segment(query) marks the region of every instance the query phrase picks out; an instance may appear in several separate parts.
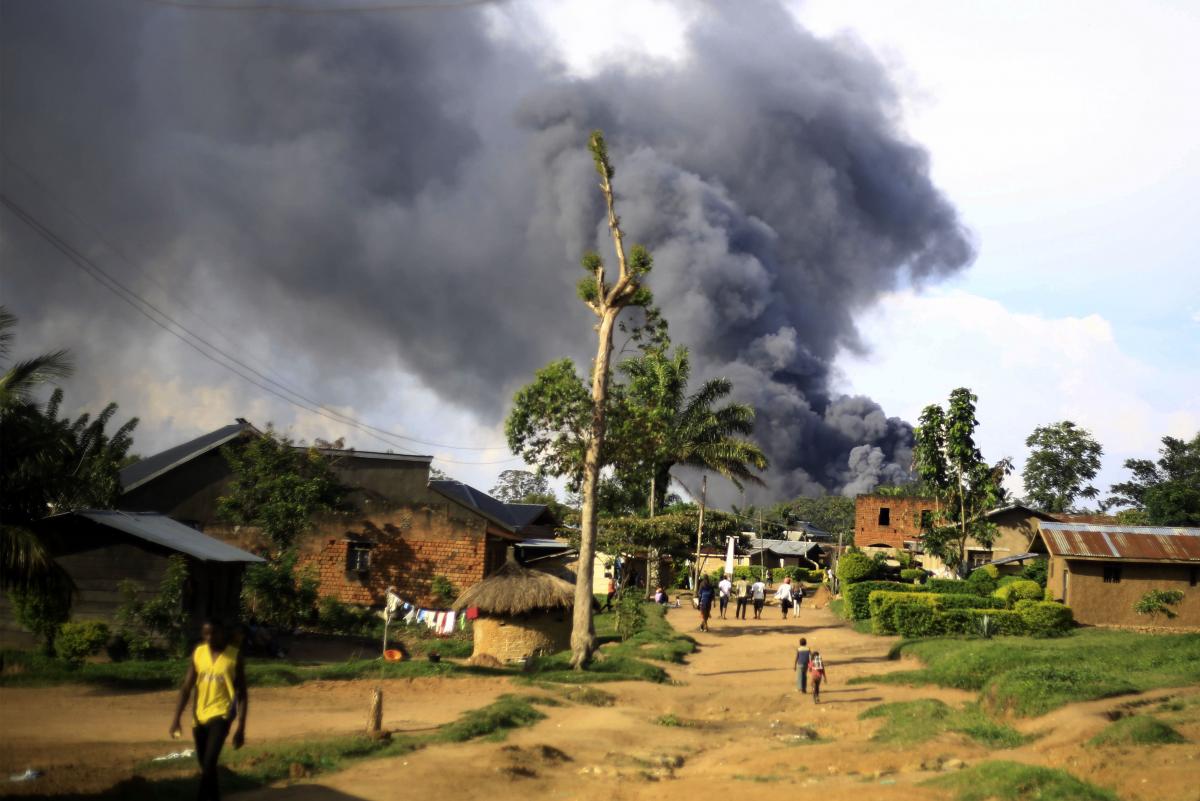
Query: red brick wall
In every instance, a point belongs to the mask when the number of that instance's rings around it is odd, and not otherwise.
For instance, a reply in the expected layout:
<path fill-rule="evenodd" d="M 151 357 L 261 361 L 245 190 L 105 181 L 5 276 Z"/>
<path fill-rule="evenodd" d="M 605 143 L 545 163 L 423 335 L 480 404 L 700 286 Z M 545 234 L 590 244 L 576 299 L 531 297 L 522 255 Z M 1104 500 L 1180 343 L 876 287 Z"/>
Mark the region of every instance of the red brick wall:
<path fill-rule="evenodd" d="M 924 509 L 932 512 L 935 502 L 931 499 L 861 495 L 856 498 L 855 531 L 855 544 L 861 547 L 882 544 L 899 549 L 903 549 L 905 540 L 913 541 L 921 539 L 920 514 Z M 889 510 L 889 524 L 884 527 L 879 524 L 880 511 L 883 507 Z"/>
<path fill-rule="evenodd" d="M 307 554 L 303 561 L 316 567 L 320 582 L 320 596 L 335 596 L 343 602 L 370 606 L 382 604 L 387 586 L 395 586 L 401 597 L 418 605 L 444 607 L 444 602 L 434 597 L 430 587 L 435 576 L 445 576 L 457 590 L 461 591 L 483 579 L 485 560 L 485 535 L 464 531 L 457 538 L 421 539 L 419 533 L 397 537 L 375 543 L 370 551 L 370 567 L 366 573 L 346 572 L 347 552 L 351 543 L 345 539 L 327 539 L 315 553 Z"/>

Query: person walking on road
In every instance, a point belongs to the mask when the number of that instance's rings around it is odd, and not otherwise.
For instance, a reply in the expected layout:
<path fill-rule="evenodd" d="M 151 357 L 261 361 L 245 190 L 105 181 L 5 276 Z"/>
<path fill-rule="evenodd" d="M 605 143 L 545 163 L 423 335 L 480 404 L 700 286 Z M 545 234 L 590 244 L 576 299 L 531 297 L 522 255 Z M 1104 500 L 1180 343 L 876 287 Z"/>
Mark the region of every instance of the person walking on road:
<path fill-rule="evenodd" d="M 706 576 L 700 580 L 697 593 L 698 607 L 701 617 L 701 621 L 700 630 L 706 632 L 710 630 L 708 625 L 712 606 L 715 594 L 708 577 Z"/>
<path fill-rule="evenodd" d="M 754 619 L 760 619 L 765 601 L 766 585 L 760 578 L 753 583 L 750 590 L 754 611 Z"/>
<path fill-rule="evenodd" d="M 726 573 L 718 584 L 718 597 L 720 618 L 725 619 L 728 605 L 732 588 L 732 583 L 730 580 L 730 575 Z"/>
<path fill-rule="evenodd" d="M 193 702 L 193 735 L 196 756 L 201 768 L 198 801 L 219 801 L 218 762 L 223 745 L 235 720 L 238 724 L 231 740 L 234 749 L 240 749 L 244 743 L 248 704 L 248 694 L 243 663 L 238 648 L 228 643 L 223 625 L 208 621 L 201 629 L 202 643 L 195 648 L 184 680 L 169 731 L 172 737 L 178 739 L 182 734 L 181 717 L 190 698 Z"/>
<path fill-rule="evenodd" d="M 812 682 L 814 703 L 819 703 L 821 685 L 826 679 L 826 671 L 819 651 L 812 650 L 809 663 L 809 676 Z"/>
<path fill-rule="evenodd" d="M 606 596 L 605 604 L 601 611 L 612 611 L 612 603 L 616 593 L 616 585 L 612 574 L 604 574 L 607 581 Z"/>
<path fill-rule="evenodd" d="M 782 619 L 786 621 L 793 602 L 793 597 L 791 581 L 791 577 L 786 577 L 775 594 L 775 598 L 780 602 L 780 606 L 782 613 Z"/>
<path fill-rule="evenodd" d="M 800 638 L 794 661 L 794 667 L 796 674 L 796 681 L 798 690 L 803 694 L 807 694 L 807 684 L 809 665 L 811 656 L 811 652 L 808 647 L 806 638 Z"/>
<path fill-rule="evenodd" d="M 749 584 L 745 578 L 739 578 L 734 585 L 734 590 L 736 601 L 735 618 L 746 619 L 746 613 L 749 600 Z"/>

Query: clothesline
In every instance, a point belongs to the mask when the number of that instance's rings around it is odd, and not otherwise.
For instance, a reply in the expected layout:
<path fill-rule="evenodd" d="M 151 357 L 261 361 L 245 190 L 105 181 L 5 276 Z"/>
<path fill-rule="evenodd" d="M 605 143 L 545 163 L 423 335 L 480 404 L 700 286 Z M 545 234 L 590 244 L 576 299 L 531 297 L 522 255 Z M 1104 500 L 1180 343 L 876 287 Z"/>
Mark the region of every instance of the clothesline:
<path fill-rule="evenodd" d="M 390 590 L 387 594 L 385 609 L 385 619 L 391 621 L 399 617 L 406 626 L 422 624 L 439 636 L 450 636 L 457 630 L 464 630 L 467 617 L 466 613 L 458 613 L 448 610 L 439 610 L 420 607 L 404 600 Z"/>

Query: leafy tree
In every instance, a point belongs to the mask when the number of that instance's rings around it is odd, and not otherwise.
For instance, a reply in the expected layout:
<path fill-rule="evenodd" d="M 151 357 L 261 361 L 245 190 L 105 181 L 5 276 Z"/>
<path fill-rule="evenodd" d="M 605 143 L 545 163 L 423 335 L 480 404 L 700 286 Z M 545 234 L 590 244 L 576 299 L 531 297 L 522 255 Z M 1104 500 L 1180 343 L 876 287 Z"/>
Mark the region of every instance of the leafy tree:
<path fill-rule="evenodd" d="M 750 405 L 724 401 L 732 391 L 732 382 L 725 377 L 705 381 L 697 391 L 689 395 L 690 360 L 687 348 L 678 348 L 672 356 L 662 349 L 653 349 L 623 363 L 620 369 L 628 376 L 626 435 L 630 441 L 641 445 L 640 462 L 620 464 L 617 471 L 649 476 L 651 484 L 651 510 L 662 508 L 671 478 L 671 470 L 677 466 L 687 466 L 715 472 L 727 478 L 740 490 L 745 483 L 763 484 L 753 471 L 767 468 L 767 458 L 760 448 L 747 438 L 753 431 L 755 412 Z"/>
<path fill-rule="evenodd" d="M 40 640 L 44 653 L 50 656 L 54 651 L 55 639 L 60 626 L 68 621 L 71 607 L 73 588 L 63 572 L 57 571 L 48 574 L 45 579 L 23 585 L 14 585 L 9 591 L 8 596 L 15 618 L 20 625 Z"/>
<path fill-rule="evenodd" d="M 70 361 L 62 350 L 10 364 L 0 380 L 0 507 L 0 588 L 29 589 L 40 582 L 44 591 L 57 591 L 71 586 L 29 525 L 52 513 L 84 507 L 111 508 L 120 491 L 118 471 L 126 460 L 136 417 L 123 425 L 111 437 L 104 431 L 118 408 L 111 403 L 93 421 L 87 413 L 73 420 L 58 417 L 63 395 L 57 388 L 44 406 L 33 400 L 39 386 L 70 375 Z M 0 306 L 0 363 L 8 364 L 17 319 Z"/>
<path fill-rule="evenodd" d="M 582 484 L 584 457 L 592 412 L 592 402 L 587 388 L 570 358 L 551 363 L 536 372 L 533 382 L 519 390 L 514 397 L 513 406 L 505 423 L 506 436 L 510 449 L 527 463 L 536 466 L 539 474 L 566 478 L 570 489 L 577 492 Z"/>
<path fill-rule="evenodd" d="M 242 599 L 243 608 L 248 617 L 254 618 L 268 626 L 285 630 L 292 630 L 312 615 L 318 599 L 319 581 L 312 565 L 297 570 L 298 556 L 294 548 L 285 551 L 268 562 L 249 565 L 246 569 L 243 580 Z"/>
<path fill-rule="evenodd" d="M 628 307 L 648 306 L 652 297 L 643 282 L 653 266 L 651 256 L 643 246 L 635 245 L 627 255 L 611 182 L 615 172 L 608 156 L 606 143 L 600 131 L 593 131 L 589 142 L 607 209 L 608 222 L 619 270 L 615 282 L 608 282 L 604 263 L 598 253 L 590 252 L 583 257 L 582 266 L 588 274 L 579 284 L 579 297 L 597 317 L 597 351 L 592 367 L 591 394 L 591 419 L 584 449 L 581 491 L 581 534 L 572 637 L 572 666 L 581 670 L 590 659 L 595 647 L 592 613 L 592 573 L 598 512 L 596 502 L 606 430 L 606 415 L 608 404 L 609 363 L 613 344 L 613 329 L 621 312 Z"/>
<path fill-rule="evenodd" d="M 233 473 L 226 494 L 218 500 L 217 508 L 220 518 L 235 524 L 259 527 L 279 552 L 287 550 L 310 525 L 313 513 L 335 509 L 345 491 L 332 472 L 332 460 L 314 447 L 304 450 L 295 447 L 291 439 L 268 429 L 264 434 L 239 445 L 226 446 L 222 452 Z"/>
<path fill-rule="evenodd" d="M 123 602 L 116 614 L 119 635 L 135 658 L 147 658 L 163 644 L 174 657 L 186 653 L 188 613 L 184 606 L 184 596 L 188 578 L 187 560 L 184 556 L 177 554 L 170 557 L 156 595 L 148 600 L 141 600 L 142 586 L 129 578 L 121 582 L 118 588 L 123 597 Z"/>
<path fill-rule="evenodd" d="M 545 498 L 554 496 L 548 480 L 543 476 L 523 470 L 510 469 L 501 472 L 495 485 L 490 492 L 492 496 L 507 503 L 543 503 Z"/>
<path fill-rule="evenodd" d="M 1178 616 L 1172 608 L 1182 602 L 1185 593 L 1178 590 L 1163 590 L 1155 589 L 1147 592 L 1135 603 L 1133 608 L 1136 613 L 1148 616 L 1155 621 L 1160 615 L 1170 620 Z"/>
<path fill-rule="evenodd" d="M 1071 421 L 1065 420 L 1050 425 L 1036 427 L 1025 443 L 1031 450 L 1022 474 L 1027 500 L 1034 506 L 1052 513 L 1070 512 L 1077 497 L 1096 498 L 1100 491 L 1089 483 L 1099 471 L 1103 449 L 1088 431 L 1077 426 Z"/>
<path fill-rule="evenodd" d="M 1168 436 L 1163 438 L 1157 463 L 1147 459 L 1128 459 L 1123 466 L 1132 472 L 1130 480 L 1111 486 L 1112 496 L 1106 502 L 1106 507 L 1111 505 L 1126 506 L 1143 513 L 1147 524 L 1162 526 L 1200 526 L 1200 432 L 1189 441 Z"/>
<path fill-rule="evenodd" d="M 914 461 L 917 473 L 934 494 L 937 503 L 934 518 L 923 534 L 924 547 L 952 566 L 961 566 L 965 561 L 967 541 L 972 538 L 986 548 L 991 546 L 995 536 L 995 526 L 982 516 L 998 504 L 1004 496 L 1001 483 L 1011 469 L 1011 460 L 1005 459 L 993 465 L 985 462 L 973 438 L 978 422 L 975 412 L 976 397 L 967 387 L 952 390 L 946 410 L 932 404 L 923 410 L 915 436 Z"/>

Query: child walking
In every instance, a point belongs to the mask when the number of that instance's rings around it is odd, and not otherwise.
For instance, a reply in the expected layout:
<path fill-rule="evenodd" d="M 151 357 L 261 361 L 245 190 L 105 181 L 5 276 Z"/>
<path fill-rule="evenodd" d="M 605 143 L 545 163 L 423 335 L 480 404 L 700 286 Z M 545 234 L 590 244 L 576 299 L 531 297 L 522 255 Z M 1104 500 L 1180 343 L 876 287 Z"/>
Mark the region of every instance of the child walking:
<path fill-rule="evenodd" d="M 796 672 L 797 689 L 802 693 L 807 693 L 807 683 L 809 666 L 811 659 L 811 652 L 807 644 L 806 638 L 801 638 L 797 650 L 794 662 L 794 668 Z"/>
<path fill-rule="evenodd" d="M 819 651 L 812 650 L 809 663 L 809 676 L 812 682 L 814 703 L 819 703 L 820 697 L 820 689 L 823 682 L 826 678 L 826 671 Z"/>

